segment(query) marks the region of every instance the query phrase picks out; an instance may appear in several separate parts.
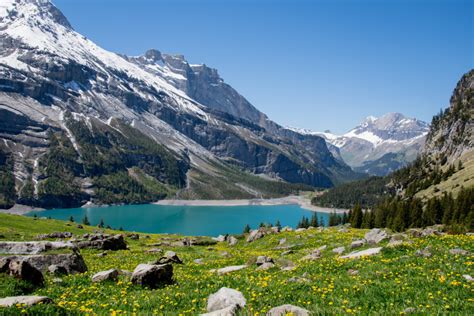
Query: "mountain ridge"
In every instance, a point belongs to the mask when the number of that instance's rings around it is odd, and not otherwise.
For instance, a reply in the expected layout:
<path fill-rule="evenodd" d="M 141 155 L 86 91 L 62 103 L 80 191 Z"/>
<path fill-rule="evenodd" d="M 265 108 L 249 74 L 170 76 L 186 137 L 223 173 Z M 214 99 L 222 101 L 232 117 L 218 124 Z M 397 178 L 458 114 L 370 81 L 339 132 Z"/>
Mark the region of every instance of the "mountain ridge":
<path fill-rule="evenodd" d="M 369 116 L 357 126 L 341 136 L 328 132 L 315 132 L 308 130 L 291 129 L 304 134 L 315 135 L 323 137 L 326 141 L 331 152 L 349 165 L 356 171 L 368 173 L 374 175 L 382 176 L 400 168 L 414 160 L 421 151 L 424 141 L 429 129 L 429 125 L 422 121 L 407 117 L 400 113 L 392 112 L 384 115 L 378 118 L 374 116 Z"/>
<path fill-rule="evenodd" d="M 15 189 L 20 196 L 26 186 L 28 201 L 39 199 L 41 183 L 48 183 L 48 178 L 59 175 L 48 175 L 48 168 L 41 168 L 40 158 L 52 151 L 51 142 L 57 138 L 77 153 L 70 153 L 70 162 L 64 162 L 57 156 L 51 164 L 59 164 L 68 177 L 78 182 L 76 196 L 87 195 L 83 200 L 94 199 L 101 190 L 116 197 L 109 182 L 123 178 L 121 182 L 130 184 L 125 195 L 136 201 L 140 191 L 161 195 L 160 185 L 169 185 L 157 174 L 153 177 L 158 183 L 145 181 L 150 176 L 140 157 L 158 161 L 169 154 L 187 170 L 179 186 L 166 191 L 177 191 L 180 197 L 200 198 L 204 193 L 206 198 L 251 197 L 272 196 L 274 188 L 280 194 L 290 193 L 305 186 L 327 187 L 358 177 L 346 164 L 334 158 L 328 150 L 325 141 L 318 136 L 302 135 L 287 130 L 267 118 L 220 78 L 217 72 L 203 65 L 189 65 L 182 56 L 171 55 L 150 51 L 142 57 L 129 57 L 108 52 L 72 29 L 66 18 L 49 1 L 31 0 L 8 0 L 0 13 L 0 111 L 11 120 L 0 124 L 0 151 L 11 156 L 14 162 L 10 172 L 15 176 Z M 81 150 L 82 145 L 97 154 L 96 159 L 116 153 L 124 160 L 115 164 L 119 169 L 90 168 L 83 158 L 85 150 Z M 141 147 L 133 144 L 126 148 L 116 142 L 117 132 L 133 139 L 136 132 L 147 137 L 147 145 Z M 192 98 L 188 93 L 204 101 L 216 94 L 215 100 L 226 98 L 234 101 L 229 104 L 203 104 Z M 165 147 L 166 151 L 158 153 L 149 151 L 149 141 Z M 246 118 L 239 115 L 250 108 L 254 113 Z M 136 167 L 144 173 L 144 177 L 137 177 Z M 77 125 L 81 128 L 71 129 L 71 125 Z M 193 71 L 182 73 L 181 68 Z M 304 185 L 285 185 L 286 182 Z"/>

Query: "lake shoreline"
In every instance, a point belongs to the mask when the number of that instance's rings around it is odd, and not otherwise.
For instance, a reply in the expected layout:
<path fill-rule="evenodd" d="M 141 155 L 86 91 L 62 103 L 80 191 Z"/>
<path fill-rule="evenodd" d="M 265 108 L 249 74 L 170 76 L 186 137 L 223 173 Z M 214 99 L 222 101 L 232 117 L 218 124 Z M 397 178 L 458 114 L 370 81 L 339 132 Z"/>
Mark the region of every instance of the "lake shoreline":
<path fill-rule="evenodd" d="M 332 208 L 323 207 L 312 205 L 310 200 L 303 196 L 286 196 L 288 197 L 265 199 L 238 199 L 216 200 L 190 200 L 168 199 L 150 203 L 143 203 L 148 204 L 172 206 L 244 206 L 257 205 L 264 206 L 287 205 L 295 204 L 306 210 L 315 212 L 328 213 L 334 212 L 338 214 L 343 214 L 344 212 L 348 212 L 348 209 Z M 0 213 L 19 215 L 24 215 L 33 211 L 42 211 L 47 209 L 18 204 L 15 204 L 11 209 L 0 209 Z M 88 205 L 87 204 L 82 206 L 82 208 L 93 207 L 103 207 L 114 206 L 112 205 L 96 205 L 92 204 Z"/>
<path fill-rule="evenodd" d="M 280 198 L 262 199 L 243 199 L 211 200 L 178 200 L 168 199 L 162 200 L 152 203 L 156 205 L 179 206 L 241 206 L 258 205 L 263 206 L 286 205 L 297 204 L 303 209 L 315 212 L 328 213 L 334 212 L 340 214 L 350 211 L 348 209 L 332 208 L 323 207 L 312 205 L 310 200 L 305 197 L 292 195 L 294 196 L 289 196 Z"/>

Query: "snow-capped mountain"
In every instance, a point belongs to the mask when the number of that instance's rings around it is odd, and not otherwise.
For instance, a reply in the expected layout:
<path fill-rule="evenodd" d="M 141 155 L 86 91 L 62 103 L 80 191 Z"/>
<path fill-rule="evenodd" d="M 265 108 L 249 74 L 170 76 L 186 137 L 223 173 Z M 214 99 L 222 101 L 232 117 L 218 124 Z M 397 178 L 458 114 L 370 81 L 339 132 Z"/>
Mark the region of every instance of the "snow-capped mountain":
<path fill-rule="evenodd" d="M 343 160 L 357 171 L 378 175 L 385 175 L 405 165 L 409 162 L 415 159 L 418 154 L 422 150 L 426 136 L 429 130 L 429 125 L 422 121 L 413 118 L 409 118 L 399 113 L 388 113 L 378 118 L 371 116 L 367 117 L 361 124 L 343 135 L 336 135 L 329 132 L 315 132 L 307 130 L 295 129 L 291 129 L 306 135 L 317 135 L 323 137 L 326 141 L 330 150 L 336 158 L 339 154 Z"/>
<path fill-rule="evenodd" d="M 204 65 L 190 65 L 183 56 L 164 54 L 152 49 L 142 56 L 130 57 L 109 52 L 75 31 L 60 11 L 47 0 L 0 0 L 0 147 L 0 161 L 10 162 L 15 179 L 15 190 L 20 199 L 43 205 L 44 200 L 57 207 L 66 201 L 102 200 L 114 203 L 117 196 L 134 199 L 137 192 L 125 190 L 139 187 L 142 193 L 164 185 L 172 187 L 181 197 L 212 198 L 266 196 L 283 193 L 290 187 L 281 185 L 281 181 L 327 187 L 356 176 L 347 165 L 333 157 L 321 137 L 296 133 L 283 128 L 270 120 L 223 80 L 215 70 Z M 62 182 L 66 178 L 78 188 L 56 195 Z M 109 187 L 115 180 L 120 185 L 131 184 L 117 195 L 117 190 Z"/>

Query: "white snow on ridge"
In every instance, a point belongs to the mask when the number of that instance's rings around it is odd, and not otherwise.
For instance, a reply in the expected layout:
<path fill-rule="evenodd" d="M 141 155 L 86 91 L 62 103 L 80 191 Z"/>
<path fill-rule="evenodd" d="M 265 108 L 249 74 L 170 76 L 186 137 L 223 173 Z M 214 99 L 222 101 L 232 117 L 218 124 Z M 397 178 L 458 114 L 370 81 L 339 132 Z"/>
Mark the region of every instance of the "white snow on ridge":
<path fill-rule="evenodd" d="M 63 25 L 56 22 L 50 14 L 44 14 L 45 9 L 41 7 L 49 4 L 47 0 L 0 0 L 0 18 L 0 35 L 6 35 L 21 41 L 30 46 L 43 51 L 49 52 L 66 60 L 71 60 L 107 74 L 112 79 L 115 75 L 109 69 L 124 73 L 133 78 L 140 80 L 159 91 L 165 91 L 173 96 L 183 110 L 197 113 L 201 116 L 206 117 L 199 104 L 191 99 L 183 92 L 169 83 L 163 78 L 146 70 L 116 54 L 103 49 L 77 32 Z M 0 62 L 20 70 L 34 71 L 21 62 L 16 54 L 0 57 Z M 154 71 L 158 70 L 166 77 L 182 80 L 184 77 L 169 70 L 156 65 Z M 132 85 L 135 92 L 142 95 L 140 89 Z M 8 15 L 8 11 L 16 11 L 16 15 Z M 67 88 L 78 88 L 73 85 Z"/>
<path fill-rule="evenodd" d="M 384 140 L 379 137 L 371 132 L 369 131 L 365 131 L 361 133 L 357 133 L 355 130 L 351 130 L 351 131 L 343 135 L 343 136 L 351 138 L 353 137 L 361 139 L 369 142 L 376 146 L 383 142 Z"/>

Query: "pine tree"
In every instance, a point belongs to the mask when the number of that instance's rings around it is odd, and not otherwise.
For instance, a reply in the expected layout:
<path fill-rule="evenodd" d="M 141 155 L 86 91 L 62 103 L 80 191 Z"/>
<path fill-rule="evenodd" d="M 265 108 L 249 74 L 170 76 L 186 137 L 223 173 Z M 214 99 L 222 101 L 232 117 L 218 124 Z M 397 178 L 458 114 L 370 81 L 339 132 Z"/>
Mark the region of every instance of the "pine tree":
<path fill-rule="evenodd" d="M 246 234 L 250 232 L 251 228 L 249 225 L 250 224 L 246 224 L 243 230 L 243 234 Z"/>
<path fill-rule="evenodd" d="M 100 222 L 98 226 L 100 228 L 104 228 L 105 225 L 103 220 L 101 217 Z"/>
<path fill-rule="evenodd" d="M 69 220 L 70 222 L 74 222 L 74 220 L 73 216 L 70 216 Z"/>
<path fill-rule="evenodd" d="M 88 225 L 89 227 L 90 223 L 88 219 L 87 215 L 85 215 L 82 221 L 82 222 L 84 225 Z"/>
<path fill-rule="evenodd" d="M 280 229 L 282 228 L 282 226 L 279 220 L 277 220 L 276 224 L 274 225 Z"/>
<path fill-rule="evenodd" d="M 363 215 L 362 209 L 359 203 L 356 203 L 353 210 L 352 215 L 351 226 L 354 228 L 360 228 L 362 224 L 363 216 Z"/>
<path fill-rule="evenodd" d="M 314 227 L 318 227 L 319 225 L 317 217 L 317 215 L 318 214 L 314 213 L 311 218 L 310 225 L 310 226 Z"/>

